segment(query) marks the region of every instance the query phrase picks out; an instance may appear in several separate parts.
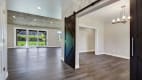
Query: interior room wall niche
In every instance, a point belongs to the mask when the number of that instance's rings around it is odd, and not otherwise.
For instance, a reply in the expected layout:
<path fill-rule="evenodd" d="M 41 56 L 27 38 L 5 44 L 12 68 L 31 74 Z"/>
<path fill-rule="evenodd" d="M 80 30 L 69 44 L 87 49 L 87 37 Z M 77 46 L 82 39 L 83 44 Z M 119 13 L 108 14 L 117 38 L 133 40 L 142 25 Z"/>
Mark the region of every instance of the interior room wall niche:
<path fill-rule="evenodd" d="M 79 30 L 79 39 L 80 39 L 79 43 L 79 47 L 80 53 L 91 52 L 95 52 L 95 29 L 88 28 L 80 27 Z"/>

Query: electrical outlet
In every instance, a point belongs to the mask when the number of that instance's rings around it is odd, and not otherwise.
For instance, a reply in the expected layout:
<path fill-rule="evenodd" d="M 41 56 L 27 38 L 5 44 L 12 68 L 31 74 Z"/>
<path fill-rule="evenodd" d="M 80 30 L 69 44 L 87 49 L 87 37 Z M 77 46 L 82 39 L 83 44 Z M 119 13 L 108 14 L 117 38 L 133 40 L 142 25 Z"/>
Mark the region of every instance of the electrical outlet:
<path fill-rule="evenodd" d="M 4 71 L 7 69 L 4 67 L 3 70 Z"/>

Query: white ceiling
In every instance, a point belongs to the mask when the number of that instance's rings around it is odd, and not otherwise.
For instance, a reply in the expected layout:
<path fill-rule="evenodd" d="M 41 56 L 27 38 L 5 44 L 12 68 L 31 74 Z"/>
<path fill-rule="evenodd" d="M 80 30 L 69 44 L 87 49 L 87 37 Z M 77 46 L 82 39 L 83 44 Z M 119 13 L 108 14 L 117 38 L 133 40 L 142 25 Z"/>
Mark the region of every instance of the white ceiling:
<path fill-rule="evenodd" d="M 112 4 L 102 8 L 96 11 L 90 13 L 86 15 L 81 17 L 83 19 L 92 18 L 93 16 L 93 19 L 97 19 L 102 20 L 106 22 L 107 21 L 111 21 L 111 20 L 120 16 L 121 6 L 125 4 L 126 6 L 126 10 L 129 16 L 130 12 L 130 0 L 122 0 L 117 2 L 116 2 Z"/>
<path fill-rule="evenodd" d="M 68 16 L 72 14 L 73 14 L 74 11 L 77 11 L 85 7 L 95 1 L 97 0 L 62 0 L 62 4 L 63 8 L 62 6 L 62 11 L 63 15 L 62 13 L 63 17 L 65 16 Z"/>
<path fill-rule="evenodd" d="M 7 0 L 8 11 L 9 10 L 10 10 L 14 11 L 27 13 L 37 15 L 48 17 L 60 19 L 64 16 L 69 15 L 71 15 L 73 12 L 83 8 L 93 2 L 97 0 Z M 41 10 L 38 10 L 37 7 L 41 7 Z"/>
<path fill-rule="evenodd" d="M 54 18 L 61 19 L 63 15 L 69 14 L 69 15 L 73 13 L 73 11 L 74 11 L 78 10 L 95 1 L 97 0 L 7 0 L 8 10 L 11 10 L 21 12 L 37 15 L 49 17 Z M 116 17 L 119 15 L 119 12 L 121 9 L 122 4 L 127 4 L 128 6 L 126 7 L 129 7 L 129 0 L 122 0 L 118 2 L 103 8 L 93 12 L 89 14 L 84 16 L 84 17 L 88 17 L 90 16 L 91 18 L 93 14 L 93 17 L 98 18 L 105 20 Z M 41 10 L 37 9 L 37 7 L 41 7 Z"/>
<path fill-rule="evenodd" d="M 61 19 L 62 17 L 62 4 L 61 0 L 7 0 L 7 4 L 8 10 L 12 10 L 14 11 L 27 13 L 37 15 L 49 17 L 54 18 Z M 39 8 L 40 6 L 41 10 L 37 9 L 38 6 Z"/>

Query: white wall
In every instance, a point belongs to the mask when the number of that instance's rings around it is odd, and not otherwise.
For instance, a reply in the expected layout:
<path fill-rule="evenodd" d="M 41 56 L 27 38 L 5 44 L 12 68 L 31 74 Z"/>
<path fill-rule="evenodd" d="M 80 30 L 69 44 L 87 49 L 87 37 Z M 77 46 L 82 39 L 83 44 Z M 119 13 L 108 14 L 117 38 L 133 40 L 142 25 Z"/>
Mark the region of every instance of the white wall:
<path fill-rule="evenodd" d="M 96 32 L 95 37 L 96 41 L 95 39 L 95 52 L 97 55 L 102 54 L 103 54 L 104 50 L 104 22 L 102 20 L 96 19 L 92 17 L 83 17 L 79 19 L 79 25 L 82 25 L 88 27 L 95 28 Z"/>
<path fill-rule="evenodd" d="M 40 28 L 36 27 L 37 28 L 33 27 L 20 26 L 16 25 L 8 24 L 8 29 L 7 27 L 8 30 L 8 34 L 7 32 L 8 36 L 8 48 L 14 48 L 15 47 L 14 40 L 15 40 L 14 37 L 14 32 L 15 34 L 14 29 L 17 28 L 22 28 L 35 29 L 39 29 L 48 30 L 48 47 L 61 47 L 61 42 L 58 41 L 58 36 L 57 38 L 58 34 L 57 33 L 58 29 L 54 29 L 42 28 L 38 27 Z"/>
<path fill-rule="evenodd" d="M 105 23 L 104 32 L 105 37 L 104 40 L 104 51 L 109 54 L 122 57 L 127 58 L 129 58 L 130 54 L 130 24 L 129 22 L 125 24 L 117 24 Z"/>
<path fill-rule="evenodd" d="M 80 68 L 79 63 L 79 58 L 80 48 L 79 50 L 80 43 L 79 45 L 80 41 L 79 35 L 80 37 L 79 33 L 80 29 L 79 31 L 80 26 L 83 27 L 87 28 L 91 28 L 95 29 L 95 54 L 98 55 L 105 53 L 104 52 L 104 23 L 100 20 L 95 18 L 89 17 L 84 17 L 78 18 L 77 16 L 76 20 L 76 24 L 77 22 L 76 27 L 76 53 L 75 51 L 76 55 L 76 57 L 75 61 L 76 59 L 75 63 L 76 61 L 75 66 L 76 69 Z"/>
<path fill-rule="evenodd" d="M 57 31 L 59 30 L 55 29 L 48 29 L 48 47 L 61 47 L 61 42 L 58 40 L 58 36 Z"/>
<path fill-rule="evenodd" d="M 82 25 L 87 26 L 85 27 L 89 27 L 93 28 L 92 27 L 96 28 L 96 32 L 95 39 L 96 39 L 95 44 L 96 42 L 95 46 L 95 50 L 96 54 L 107 54 L 105 53 L 112 55 L 125 58 L 129 58 L 130 52 L 130 24 L 129 22 L 125 24 L 112 24 L 110 19 L 108 22 L 104 22 L 103 20 L 96 19 L 92 17 L 93 18 L 87 17 L 89 18 L 85 17 L 84 18 L 80 18 L 79 24 Z"/>
<path fill-rule="evenodd" d="M 95 29 L 85 28 L 80 28 L 79 33 L 80 33 L 79 40 L 80 38 L 79 45 L 80 52 L 91 52 L 95 51 Z"/>
<path fill-rule="evenodd" d="M 103 20 L 96 19 L 92 17 L 93 18 L 87 17 L 84 17 L 80 18 L 79 24 L 84 26 L 92 28 L 96 28 L 95 41 L 95 50 L 96 54 L 108 54 L 116 56 L 125 58 L 129 58 L 130 52 L 130 24 L 129 22 L 125 24 L 112 24 L 110 19 L 109 21 L 108 19 L 108 22 L 104 22 Z"/>

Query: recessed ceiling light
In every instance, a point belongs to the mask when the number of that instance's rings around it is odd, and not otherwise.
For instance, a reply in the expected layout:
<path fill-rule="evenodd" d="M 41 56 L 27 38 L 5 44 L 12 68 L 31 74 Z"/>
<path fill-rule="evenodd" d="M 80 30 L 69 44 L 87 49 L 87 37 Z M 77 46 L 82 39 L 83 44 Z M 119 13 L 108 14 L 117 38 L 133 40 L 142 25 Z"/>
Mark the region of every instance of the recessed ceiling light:
<path fill-rule="evenodd" d="M 39 6 L 36 8 L 39 10 L 41 10 L 41 7 Z"/>
<path fill-rule="evenodd" d="M 15 19 L 17 17 L 15 16 L 11 16 Z"/>
<path fill-rule="evenodd" d="M 53 24 L 52 20 L 50 23 Z"/>
<path fill-rule="evenodd" d="M 37 19 L 33 19 L 33 21 L 37 21 Z"/>

